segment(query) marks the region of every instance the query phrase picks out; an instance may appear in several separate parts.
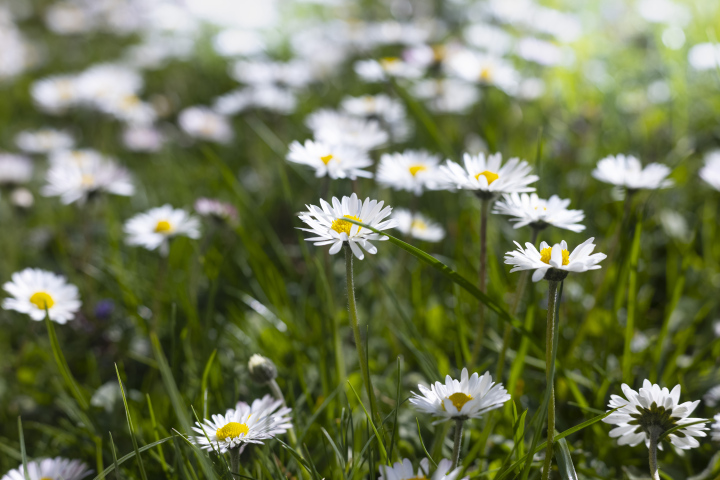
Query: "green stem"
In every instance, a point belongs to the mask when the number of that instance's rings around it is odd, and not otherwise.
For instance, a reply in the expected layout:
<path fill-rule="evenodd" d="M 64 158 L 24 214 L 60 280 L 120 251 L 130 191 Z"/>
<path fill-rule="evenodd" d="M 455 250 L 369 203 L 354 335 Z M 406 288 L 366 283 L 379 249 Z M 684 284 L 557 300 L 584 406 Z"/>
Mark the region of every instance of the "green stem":
<path fill-rule="evenodd" d="M 552 376 L 552 372 L 554 331 L 558 281 L 549 281 L 548 305 L 547 314 L 546 339 L 546 380 L 547 386 L 550 390 L 548 409 L 547 445 L 544 465 L 542 475 L 542 480 L 548 480 L 550 476 L 550 472 L 552 464 L 554 431 L 555 429 L 555 409 L 554 388 Z"/>
<path fill-rule="evenodd" d="M 454 441 L 452 457 L 452 465 L 450 471 L 454 470 L 460 463 L 460 461 L 462 442 L 463 424 L 466 418 L 462 417 L 457 417 L 456 422 L 454 436 Z"/>
<path fill-rule="evenodd" d="M 481 214 L 480 237 L 480 261 L 478 287 L 481 292 L 486 293 L 487 246 L 487 223 L 490 203 L 490 199 L 486 198 L 481 198 Z M 478 325 L 471 358 L 470 365 L 475 365 L 478 359 L 483 341 L 486 321 L 484 304 L 482 302 L 479 307 L 479 316 Z"/>
<path fill-rule="evenodd" d="M 344 245 L 346 264 L 346 273 L 348 302 L 349 320 L 353 333 L 365 388 L 368 395 L 373 416 L 379 430 L 382 430 L 382 420 L 377 405 L 377 401 L 371 383 L 369 374 L 368 365 L 360 333 L 354 289 L 353 272 L 353 254 L 349 245 L 346 241 Z"/>
<path fill-rule="evenodd" d="M 230 466 L 232 476 L 239 474 L 239 460 L 240 456 L 239 447 L 235 448 L 231 448 L 229 451 L 230 455 Z"/>
<path fill-rule="evenodd" d="M 278 400 L 282 401 L 282 404 L 285 408 L 287 405 L 284 396 L 280 388 L 275 379 L 273 379 L 268 382 L 268 386 L 269 386 L 272 392 L 274 397 Z M 297 444 L 297 439 L 293 426 L 288 431 L 289 440 L 292 447 L 295 448 Z"/>
<path fill-rule="evenodd" d="M 649 433 L 650 440 L 649 447 L 649 464 L 651 476 L 652 480 L 660 480 L 658 464 L 657 459 L 657 452 L 658 446 L 659 432 L 657 427 L 651 427 L 651 431 Z"/>

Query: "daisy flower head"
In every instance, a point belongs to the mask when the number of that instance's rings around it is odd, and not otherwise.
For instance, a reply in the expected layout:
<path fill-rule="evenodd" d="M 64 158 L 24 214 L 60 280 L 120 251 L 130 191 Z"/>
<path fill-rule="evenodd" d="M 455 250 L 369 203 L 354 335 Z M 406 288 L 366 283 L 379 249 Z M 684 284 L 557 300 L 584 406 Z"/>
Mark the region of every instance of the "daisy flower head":
<path fill-rule="evenodd" d="M 313 132 L 315 139 L 328 144 L 343 145 L 366 151 L 372 150 L 386 143 L 389 138 L 388 133 L 382 129 L 378 121 L 359 118 L 331 110 L 323 109 L 310 114 L 306 120 L 306 124 Z"/>
<path fill-rule="evenodd" d="M 49 128 L 46 128 L 34 131 L 21 131 L 15 138 L 16 145 L 22 150 L 28 153 L 48 153 L 57 150 L 65 150 L 73 148 L 75 141 L 71 135 L 62 131 Z"/>
<path fill-rule="evenodd" d="M 27 467 L 27 478 L 22 464 L 16 469 L 10 471 L 3 476 L 1 480 L 41 480 L 81 480 L 94 472 L 85 464 L 78 460 L 71 460 L 59 457 L 54 458 L 46 458 L 28 462 Z"/>
<path fill-rule="evenodd" d="M 17 185 L 26 183 L 31 179 L 33 171 L 33 162 L 27 157 L 20 155 L 5 153 L 0 153 L 0 186 L 5 185 Z"/>
<path fill-rule="evenodd" d="M 419 196 L 425 189 L 439 189 L 438 174 L 438 165 L 440 161 L 440 157 L 421 150 L 408 150 L 401 152 L 382 154 L 377 172 L 377 179 L 379 183 L 397 190 L 410 191 Z"/>
<path fill-rule="evenodd" d="M 268 394 L 261 399 L 256 399 L 250 404 L 243 402 L 238 402 L 234 409 L 228 409 L 224 415 L 214 415 L 209 419 L 205 419 L 203 423 L 197 423 L 193 430 L 200 436 L 191 437 L 195 444 L 206 450 L 216 450 L 223 454 L 230 449 L 241 447 L 248 443 L 260 444 L 267 440 L 284 433 L 292 427 L 291 419 L 288 415 L 292 409 L 285 407 L 281 408 L 282 400 L 276 400 Z"/>
<path fill-rule="evenodd" d="M 669 167 L 658 163 L 650 163 L 644 169 L 641 163 L 636 157 L 620 154 L 615 156 L 609 156 L 600 160 L 592 174 L 597 180 L 633 191 L 644 189 L 656 189 L 667 188 L 673 185 L 673 181 L 666 178 L 670 173 Z"/>
<path fill-rule="evenodd" d="M 570 199 L 562 199 L 556 195 L 551 196 L 549 200 L 541 199 L 536 193 L 526 194 L 513 193 L 504 195 L 503 199 L 495 204 L 493 213 L 514 217 L 509 220 L 514 223 L 515 229 L 528 225 L 537 230 L 552 226 L 577 232 L 583 231 L 586 227 L 581 224 L 585 216 L 583 210 L 571 210 L 567 208 L 570 203 Z"/>
<path fill-rule="evenodd" d="M 59 114 L 63 113 L 70 107 L 76 104 L 79 100 L 79 91 L 76 77 L 68 75 L 59 75 L 42 79 L 35 82 L 31 87 L 30 93 L 37 107 L 44 112 L 54 114 Z"/>
<path fill-rule="evenodd" d="M 208 108 L 198 106 L 196 107 L 189 107 L 179 113 L 178 122 L 182 130 L 190 136 L 198 139 L 212 141 L 219 143 L 229 143 L 233 137 L 233 132 L 230 124 L 228 120 L 225 116 L 215 112 Z"/>
<path fill-rule="evenodd" d="M 689 424 L 704 420 L 699 418 L 688 418 L 701 401 L 679 403 L 681 388 L 679 384 L 671 391 L 644 379 L 643 387 L 636 391 L 624 383 L 621 387 L 626 398 L 616 395 L 611 395 L 611 399 L 608 405 L 610 409 L 620 408 L 602 420 L 603 422 L 617 426 L 608 434 L 613 438 L 618 438 L 618 444 L 635 446 L 644 441 L 649 446 L 651 434 L 661 436 L 669 430 L 677 426 Z M 694 437 L 706 437 L 704 423 L 700 423 L 683 428 L 668 436 L 670 443 L 678 449 L 690 449 L 699 446 L 699 441 Z"/>
<path fill-rule="evenodd" d="M 569 272 L 584 272 L 590 270 L 600 269 L 599 262 L 606 258 L 606 254 L 600 253 L 591 254 L 595 247 L 593 243 L 594 238 L 591 237 L 570 252 L 565 241 L 551 246 L 545 242 L 541 242 L 539 251 L 532 243 L 526 242 L 525 249 L 516 241 L 517 251 L 507 252 L 504 263 L 513 266 L 510 272 L 525 270 L 535 270 L 532 277 L 533 282 L 537 282 L 543 279 L 554 281 L 562 281 Z"/>
<path fill-rule="evenodd" d="M 305 240 L 313 242 L 315 246 L 326 245 L 332 245 L 329 254 L 337 254 L 345 243 L 357 258 L 362 260 L 364 256 L 363 250 L 375 255 L 377 249 L 370 241 L 388 241 L 388 237 L 376 233 L 345 220 L 350 219 L 367 224 L 378 230 L 383 230 L 395 227 L 398 223 L 393 219 L 384 220 L 392 213 L 392 207 L 387 206 L 383 209 L 384 201 L 372 200 L 368 198 L 361 202 L 354 192 L 350 197 L 345 196 L 340 200 L 333 196 L 332 204 L 320 199 L 321 208 L 314 205 L 306 205 L 308 211 L 299 215 L 300 219 L 310 227 L 299 229 L 316 235 Z"/>
<path fill-rule="evenodd" d="M 457 468 L 451 471 L 452 463 L 449 459 L 444 459 L 440 461 L 436 470 L 430 478 L 429 460 L 425 457 L 421 462 L 416 473 L 410 460 L 406 458 L 401 462 L 397 462 L 392 466 L 381 465 L 379 468 L 380 473 L 379 480 L 456 480 L 460 475 L 462 468 Z"/>
<path fill-rule="evenodd" d="M 713 188 L 720 191 L 720 150 L 717 150 L 710 153 L 705 156 L 705 165 L 700 169 L 699 174 L 700 177 Z"/>
<path fill-rule="evenodd" d="M 446 189 L 460 189 L 473 190 L 480 198 L 492 199 L 500 194 L 518 192 L 534 192 L 536 188 L 527 186 L 538 180 L 538 176 L 531 174 L 532 169 L 526 161 L 513 157 L 503 164 L 501 153 L 486 156 L 482 153 L 474 156 L 466 153 L 463 157 L 463 167 L 449 159 L 446 164 L 439 167 Z"/>
<path fill-rule="evenodd" d="M 460 380 L 453 379 L 450 375 L 446 375 L 445 384 L 436 381 L 429 389 L 422 385 L 418 385 L 421 394 L 414 393 L 410 401 L 417 408 L 423 412 L 441 418 L 434 423 L 438 423 L 452 419 L 465 419 L 478 418 L 489 411 L 500 408 L 507 401 L 511 398 L 502 384 L 496 384 L 492 381 L 492 377 L 488 372 L 480 376 L 476 373 L 469 377 L 467 368 L 463 368 Z"/>
<path fill-rule="evenodd" d="M 78 289 L 75 285 L 69 284 L 64 276 L 38 269 L 28 268 L 15 273 L 11 277 L 11 281 L 4 283 L 3 288 L 10 296 L 2 301 L 2 308 L 6 310 L 12 310 L 29 315 L 35 321 L 43 321 L 47 314 L 51 320 L 60 324 L 64 324 L 75 317 L 75 313 L 80 309 L 81 305 Z"/>
<path fill-rule="evenodd" d="M 404 234 L 423 241 L 434 242 L 439 242 L 445 237 L 445 231 L 440 225 L 419 213 L 413 213 L 405 209 L 396 209 L 394 213 L 393 217 L 397 222 L 397 229 Z"/>
<path fill-rule="evenodd" d="M 307 165 L 315 169 L 315 174 L 318 178 L 327 176 L 333 179 L 344 178 L 356 179 L 357 177 L 372 178 L 372 173 L 362 169 L 372 165 L 372 161 L 365 151 L 341 145 L 334 145 L 318 141 L 306 140 L 304 145 L 295 140 L 290 146 L 290 150 L 287 156 L 288 161 L 295 163 Z"/>
<path fill-rule="evenodd" d="M 160 253 L 165 256 L 169 251 L 169 238 L 177 236 L 184 236 L 194 239 L 200 238 L 200 224 L 199 220 L 182 209 L 176 209 L 167 204 L 130 218 L 125 224 L 124 229 L 127 236 L 126 242 L 130 245 L 141 246 L 149 250 L 160 248 Z"/>
<path fill-rule="evenodd" d="M 424 72 L 421 67 L 406 62 L 400 58 L 396 57 L 385 57 L 378 60 L 372 59 L 357 61 L 354 65 L 354 70 L 363 81 L 372 83 L 385 81 L 391 78 L 414 79 L 420 78 Z"/>

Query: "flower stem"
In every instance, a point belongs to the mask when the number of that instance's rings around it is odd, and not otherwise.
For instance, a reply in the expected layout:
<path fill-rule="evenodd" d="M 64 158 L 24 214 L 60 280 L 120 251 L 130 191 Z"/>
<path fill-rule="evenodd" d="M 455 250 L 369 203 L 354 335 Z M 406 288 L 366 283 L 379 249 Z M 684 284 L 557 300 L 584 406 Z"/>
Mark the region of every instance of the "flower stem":
<path fill-rule="evenodd" d="M 353 271 L 353 254 L 347 242 L 344 245 L 346 264 L 346 273 L 348 302 L 349 320 L 352 328 L 363 379 L 364 385 L 370 401 L 371 410 L 378 429 L 382 432 L 382 423 L 380 414 L 377 406 L 377 402 L 370 380 L 367 360 L 363 346 L 359 327 L 355 296 L 354 292 Z"/>
<path fill-rule="evenodd" d="M 486 292 L 487 247 L 487 223 L 490 203 L 490 199 L 486 198 L 481 198 L 481 205 L 480 245 L 480 261 L 478 285 L 479 290 L 484 293 Z M 470 365 L 475 365 L 481 350 L 482 343 L 484 336 L 485 325 L 486 321 L 484 304 L 482 302 L 479 307 L 479 320 L 471 358 Z"/>
<path fill-rule="evenodd" d="M 239 462 L 240 454 L 239 447 L 235 447 L 237 448 L 232 448 L 228 450 L 230 454 L 230 463 L 231 475 L 235 475 L 239 474 Z"/>
<path fill-rule="evenodd" d="M 462 417 L 458 417 L 456 421 L 454 436 L 454 441 L 452 457 L 452 465 L 450 471 L 454 470 L 458 466 L 460 462 L 461 450 L 462 442 L 463 424 L 465 419 Z"/>
<path fill-rule="evenodd" d="M 659 439 L 660 429 L 656 427 L 651 427 L 649 434 L 650 439 L 649 448 L 649 464 L 651 476 L 652 480 L 660 480 L 657 458 L 658 441 Z"/>
<path fill-rule="evenodd" d="M 274 396 L 276 400 L 281 400 L 283 407 L 287 406 L 284 396 L 276 380 L 274 378 L 267 383 Z M 289 440 L 292 447 L 295 447 L 297 443 L 297 438 L 293 427 L 290 427 L 288 431 Z"/>
<path fill-rule="evenodd" d="M 550 390 L 548 406 L 548 411 L 547 444 L 544 465 L 542 475 L 542 480 L 549 480 L 552 463 L 555 423 L 555 409 L 554 388 L 552 376 L 554 329 L 558 282 L 556 281 L 549 281 L 548 305 L 547 314 L 546 339 L 546 380 L 547 386 Z"/>

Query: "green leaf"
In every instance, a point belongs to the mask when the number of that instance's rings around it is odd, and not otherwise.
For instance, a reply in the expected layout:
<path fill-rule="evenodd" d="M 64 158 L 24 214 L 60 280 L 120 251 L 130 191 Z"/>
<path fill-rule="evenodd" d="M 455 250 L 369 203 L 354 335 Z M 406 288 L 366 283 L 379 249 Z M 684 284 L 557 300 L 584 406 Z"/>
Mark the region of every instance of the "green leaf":
<path fill-rule="evenodd" d="M 202 377 L 201 384 L 201 394 L 203 398 L 203 417 L 208 419 L 207 393 L 207 386 L 208 378 L 212 364 L 217 352 L 217 349 L 214 349 L 209 358 L 205 366 Z"/>
<path fill-rule="evenodd" d="M 578 480 L 578 477 L 574 467 L 567 442 L 564 438 L 554 444 L 554 453 L 560 475 L 563 480 Z"/>

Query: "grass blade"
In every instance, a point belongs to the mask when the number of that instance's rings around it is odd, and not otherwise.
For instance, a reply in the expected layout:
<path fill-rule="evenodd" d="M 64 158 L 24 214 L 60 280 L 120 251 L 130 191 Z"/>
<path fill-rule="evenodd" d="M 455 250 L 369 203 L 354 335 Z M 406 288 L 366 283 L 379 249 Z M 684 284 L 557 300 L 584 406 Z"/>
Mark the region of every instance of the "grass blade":
<path fill-rule="evenodd" d="M 138 449 L 138 453 L 141 453 L 151 449 L 173 438 L 174 437 L 167 437 L 156 442 L 151 443 L 145 446 Z M 115 465 L 113 465 L 108 467 L 97 475 L 93 480 L 100 480 L 104 478 L 115 469 Z M 133 451 L 117 460 L 117 464 L 118 466 L 131 459 L 137 454 Z"/>
<path fill-rule="evenodd" d="M 370 415 L 366 409 L 359 396 L 350 382 L 347 382 L 367 417 L 369 423 L 377 439 L 380 451 L 381 451 L 384 463 L 388 463 L 388 458 L 387 453 L 383 444 L 380 436 L 374 424 Z"/>
<path fill-rule="evenodd" d="M 434 460 L 431 455 L 428 451 L 425 445 L 423 440 L 419 423 L 419 421 L 416 416 L 417 427 L 418 429 L 418 437 L 420 441 L 420 443 L 426 456 L 435 467 L 436 468 L 437 468 L 437 464 Z"/>
<path fill-rule="evenodd" d="M 28 468 L 28 464 L 23 430 L 21 417 L 19 415 L 18 420 L 18 424 L 19 440 L 22 460 L 23 472 L 25 480 L 31 480 L 29 476 Z"/>
<path fill-rule="evenodd" d="M 61 374 L 71 393 L 78 403 L 82 410 L 86 410 L 90 407 L 88 403 L 73 377 L 60 347 L 54 328 L 53 324 L 48 315 L 46 313 L 45 321 L 53 355 Z"/>
<path fill-rule="evenodd" d="M 578 480 L 578 477 L 574 467 L 567 442 L 564 438 L 554 444 L 554 454 L 560 475 L 563 480 Z"/>
<path fill-rule="evenodd" d="M 638 219 L 635 226 L 635 230 L 630 255 L 627 308 L 627 313 L 625 333 L 625 339 L 622 366 L 622 374 L 623 382 L 630 384 L 631 380 L 632 354 L 631 345 L 634 334 L 634 323 L 636 312 L 636 308 L 638 261 L 640 249 L 640 240 L 642 228 L 642 221 Z"/>
<path fill-rule="evenodd" d="M 117 480 L 121 480 L 121 476 L 119 471 L 116 451 L 113 439 L 111 432 L 109 432 L 110 440 L 111 452 L 112 450 L 113 463 L 115 474 Z"/>
<path fill-rule="evenodd" d="M 133 424 L 132 419 L 127 402 L 121 377 L 116 363 L 115 368 L 120 388 L 126 415 L 127 422 L 134 451 L 136 455 L 142 479 L 147 480 L 147 475 L 145 471 L 144 464 L 140 455 L 137 442 L 136 435 Z"/>

